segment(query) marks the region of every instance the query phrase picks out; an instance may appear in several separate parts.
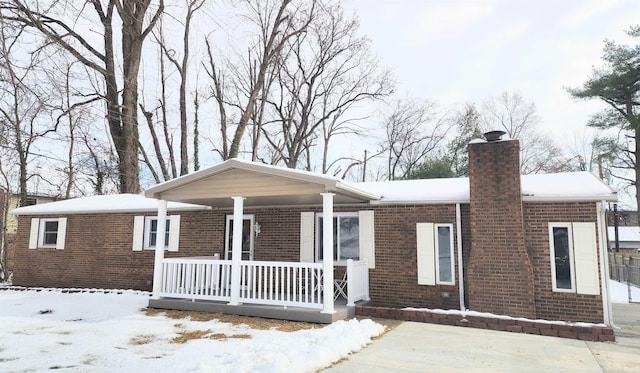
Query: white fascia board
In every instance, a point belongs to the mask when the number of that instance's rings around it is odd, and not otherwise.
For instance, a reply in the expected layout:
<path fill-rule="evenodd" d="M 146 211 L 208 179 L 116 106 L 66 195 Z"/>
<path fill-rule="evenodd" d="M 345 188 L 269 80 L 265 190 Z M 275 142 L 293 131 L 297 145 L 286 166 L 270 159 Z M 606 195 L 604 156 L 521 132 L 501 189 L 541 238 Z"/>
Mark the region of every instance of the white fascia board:
<path fill-rule="evenodd" d="M 582 195 L 572 196 L 568 195 L 560 196 L 552 196 L 544 195 L 540 196 L 532 195 L 523 195 L 523 202 L 598 202 L 602 201 L 611 202 L 617 202 L 618 200 L 617 195 L 604 196 L 600 195 Z"/>
<path fill-rule="evenodd" d="M 382 197 L 380 195 L 366 191 L 362 189 L 355 187 L 350 184 L 341 181 L 337 181 L 335 184 L 336 189 L 340 189 L 357 195 L 364 198 L 371 200 L 372 203 L 381 199 Z"/>
<path fill-rule="evenodd" d="M 69 215 L 92 214 L 101 214 L 124 213 L 138 213 L 157 212 L 157 208 L 129 208 L 127 209 L 98 209 L 76 210 L 54 210 L 46 211 L 24 212 L 15 213 L 11 210 L 10 214 L 16 216 L 35 216 L 58 215 Z M 209 206 L 194 206 L 192 207 L 176 207 L 166 209 L 169 211 L 204 211 L 213 209 Z"/>

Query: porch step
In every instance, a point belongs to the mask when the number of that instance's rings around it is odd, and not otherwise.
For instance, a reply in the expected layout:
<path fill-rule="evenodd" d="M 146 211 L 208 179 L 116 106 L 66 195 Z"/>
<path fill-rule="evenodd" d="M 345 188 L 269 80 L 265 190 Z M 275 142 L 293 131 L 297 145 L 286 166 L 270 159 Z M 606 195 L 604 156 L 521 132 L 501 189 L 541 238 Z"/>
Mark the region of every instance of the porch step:
<path fill-rule="evenodd" d="M 335 313 L 331 314 L 322 313 L 316 309 L 308 309 L 297 307 L 288 307 L 264 305 L 244 304 L 232 306 L 222 302 L 194 300 L 196 301 L 180 299 L 163 298 L 161 299 L 150 299 L 148 307 L 151 308 L 177 310 L 205 312 L 219 313 L 275 319 L 325 324 L 329 324 L 339 320 L 349 319 L 355 316 L 355 307 L 349 307 L 343 304 L 335 304 Z"/>

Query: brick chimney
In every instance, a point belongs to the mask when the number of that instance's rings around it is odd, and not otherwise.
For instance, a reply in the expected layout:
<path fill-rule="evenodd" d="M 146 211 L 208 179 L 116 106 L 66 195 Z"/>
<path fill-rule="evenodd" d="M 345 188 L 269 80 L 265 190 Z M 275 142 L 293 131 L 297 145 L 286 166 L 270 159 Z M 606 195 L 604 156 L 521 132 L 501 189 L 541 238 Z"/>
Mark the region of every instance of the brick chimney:
<path fill-rule="evenodd" d="M 469 162 L 471 238 L 471 250 L 468 260 L 467 279 L 468 305 L 471 310 L 519 317 L 536 318 L 534 297 L 534 281 L 531 263 L 525 244 L 519 152 L 519 140 L 500 140 L 504 132 L 493 131 L 485 134 L 486 141 L 474 141 L 468 145 Z"/>

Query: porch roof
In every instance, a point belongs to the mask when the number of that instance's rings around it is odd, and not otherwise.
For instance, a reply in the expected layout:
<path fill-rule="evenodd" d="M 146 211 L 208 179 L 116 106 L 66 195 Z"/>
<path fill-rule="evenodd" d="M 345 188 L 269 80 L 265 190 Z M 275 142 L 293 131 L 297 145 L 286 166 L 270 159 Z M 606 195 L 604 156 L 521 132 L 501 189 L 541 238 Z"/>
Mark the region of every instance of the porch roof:
<path fill-rule="evenodd" d="M 379 200 L 381 196 L 332 176 L 235 159 L 231 159 L 214 166 L 153 186 L 145 191 L 146 197 L 204 205 L 220 208 L 233 207 L 233 200 L 229 197 L 238 196 L 245 197 L 244 206 L 274 206 L 313 205 L 322 203 L 321 193 L 330 192 L 335 194 L 334 202 L 338 204 L 345 203 L 368 203 L 373 200 Z"/>

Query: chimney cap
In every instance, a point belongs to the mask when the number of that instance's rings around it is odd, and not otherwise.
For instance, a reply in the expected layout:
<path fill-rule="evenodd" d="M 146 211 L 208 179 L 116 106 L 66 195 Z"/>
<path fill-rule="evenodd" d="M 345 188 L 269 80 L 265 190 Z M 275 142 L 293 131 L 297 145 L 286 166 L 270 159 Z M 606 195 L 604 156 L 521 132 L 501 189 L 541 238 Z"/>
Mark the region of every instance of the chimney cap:
<path fill-rule="evenodd" d="M 487 142 L 494 142 L 500 140 L 501 140 L 502 136 L 506 134 L 506 132 L 505 131 L 497 130 L 493 130 L 495 131 L 490 131 L 483 134 Z"/>

